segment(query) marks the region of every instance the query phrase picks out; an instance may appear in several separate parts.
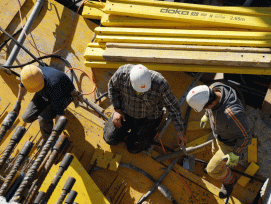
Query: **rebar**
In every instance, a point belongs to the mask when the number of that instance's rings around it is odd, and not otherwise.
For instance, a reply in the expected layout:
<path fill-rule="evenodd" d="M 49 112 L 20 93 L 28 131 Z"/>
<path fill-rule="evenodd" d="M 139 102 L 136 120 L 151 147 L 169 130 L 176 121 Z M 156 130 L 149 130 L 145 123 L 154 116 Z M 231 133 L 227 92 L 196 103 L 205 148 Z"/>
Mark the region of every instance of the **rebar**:
<path fill-rule="evenodd" d="M 72 204 L 75 199 L 77 195 L 77 192 L 73 190 L 71 190 L 66 200 L 65 199 L 65 204 Z"/>
<path fill-rule="evenodd" d="M 65 171 L 66 171 L 73 159 L 73 155 L 69 154 L 71 153 L 66 153 L 66 154 L 63 159 L 55 176 L 53 180 L 48 188 L 46 193 L 44 197 L 41 202 L 42 204 L 46 204 L 50 198 L 61 177 Z"/>
<path fill-rule="evenodd" d="M 59 197 L 56 203 L 57 204 L 62 204 L 62 203 L 64 200 L 67 194 L 69 193 L 73 186 L 76 180 L 72 177 L 69 177 L 66 182 L 62 189 L 61 195 Z"/>
<path fill-rule="evenodd" d="M 22 194 L 27 187 L 30 182 L 32 182 L 33 179 L 36 173 L 39 166 L 42 162 L 47 153 L 55 141 L 57 137 L 64 129 L 68 121 L 68 120 L 66 117 L 62 116 L 61 115 L 54 127 L 50 136 L 43 147 L 40 153 L 36 159 L 33 164 L 27 172 L 26 175 L 23 180 L 16 192 L 11 201 L 14 202 L 18 202 L 20 199 Z"/>
<path fill-rule="evenodd" d="M 16 112 L 12 111 L 10 111 L 5 118 L 1 126 L 0 131 L 0 143 L 4 137 L 6 133 L 11 127 L 16 119 L 18 115 Z"/>
<path fill-rule="evenodd" d="M 15 146 L 21 139 L 26 131 L 26 129 L 22 126 L 18 126 L 10 140 L 10 141 L 3 154 L 1 158 L 0 159 L 0 169 L 1 169 L 9 157 L 13 150 Z"/>
<path fill-rule="evenodd" d="M 8 175 L 5 179 L 5 181 L 2 185 L 0 191 L 0 196 L 4 196 L 7 191 L 9 186 L 12 181 L 12 180 L 16 174 L 18 170 L 27 156 L 31 150 L 33 146 L 33 143 L 27 140 L 19 154 L 17 159 L 12 169 Z"/>

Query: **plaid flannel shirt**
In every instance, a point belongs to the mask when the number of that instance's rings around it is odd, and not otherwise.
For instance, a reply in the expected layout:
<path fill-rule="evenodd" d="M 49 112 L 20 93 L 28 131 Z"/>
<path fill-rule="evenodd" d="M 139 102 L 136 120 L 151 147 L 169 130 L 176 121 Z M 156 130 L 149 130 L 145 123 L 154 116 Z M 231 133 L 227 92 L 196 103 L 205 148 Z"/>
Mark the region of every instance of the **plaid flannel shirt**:
<path fill-rule="evenodd" d="M 183 125 L 181 113 L 181 107 L 178 101 L 171 91 L 168 83 L 164 77 L 159 73 L 155 71 L 150 70 L 151 76 L 151 89 L 143 93 L 138 94 L 133 88 L 130 81 L 130 71 L 134 65 L 127 64 L 120 67 L 114 74 L 109 81 L 108 86 L 108 95 L 113 105 L 114 109 L 121 109 L 125 113 L 132 117 L 139 119 L 141 118 L 156 119 L 163 114 L 163 107 L 166 107 L 169 112 L 176 131 L 183 131 Z"/>

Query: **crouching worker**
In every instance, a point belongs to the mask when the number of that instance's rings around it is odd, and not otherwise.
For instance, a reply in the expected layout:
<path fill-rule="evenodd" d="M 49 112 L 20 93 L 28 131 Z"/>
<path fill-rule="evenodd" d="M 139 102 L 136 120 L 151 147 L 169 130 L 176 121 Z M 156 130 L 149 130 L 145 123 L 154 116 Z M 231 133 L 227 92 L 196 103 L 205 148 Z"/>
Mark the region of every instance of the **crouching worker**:
<path fill-rule="evenodd" d="M 155 71 L 149 70 L 143 65 L 135 65 L 127 64 L 120 67 L 114 74 L 109 81 L 108 88 L 108 94 L 115 111 L 112 116 L 105 125 L 104 130 L 104 141 L 110 145 L 116 145 L 122 142 L 126 142 L 127 150 L 131 153 L 138 153 L 147 150 L 151 145 L 156 135 L 156 131 L 162 119 L 163 113 L 163 107 L 167 108 L 170 114 L 178 136 L 182 141 L 186 142 L 186 139 L 182 132 L 183 128 L 180 105 L 178 101 L 171 91 L 168 83 L 164 77 L 159 73 Z"/>
<path fill-rule="evenodd" d="M 64 115 L 64 111 L 67 106 L 73 101 L 72 92 L 74 92 L 75 88 L 72 82 L 65 73 L 62 72 L 50 67 L 39 67 L 32 65 L 27 65 L 22 69 L 21 74 L 21 82 L 19 87 L 19 91 L 16 104 L 13 109 L 15 112 L 19 113 L 21 106 L 21 102 L 28 91 L 29 93 L 35 93 L 33 98 L 30 102 L 25 111 L 22 118 L 25 123 L 31 123 L 38 119 L 40 127 L 40 130 L 44 139 L 48 139 L 51 133 L 53 126 L 53 118 L 57 121 L 60 116 Z"/>
<path fill-rule="evenodd" d="M 222 181 L 222 186 L 218 196 L 221 198 L 227 198 L 231 193 L 236 182 L 235 174 L 233 174 L 229 167 L 233 167 L 237 166 L 241 154 L 251 142 L 252 139 L 247 120 L 245 110 L 241 102 L 237 97 L 235 90 L 224 84 L 218 82 L 213 84 L 209 87 L 205 85 L 198 86 L 190 90 L 186 99 L 189 105 L 197 112 L 199 112 L 205 109 L 205 115 L 201 118 L 200 126 L 204 128 L 209 121 L 210 123 L 214 137 L 212 145 L 212 149 L 213 157 L 209 162 L 206 169 L 209 175 L 214 178 Z"/>

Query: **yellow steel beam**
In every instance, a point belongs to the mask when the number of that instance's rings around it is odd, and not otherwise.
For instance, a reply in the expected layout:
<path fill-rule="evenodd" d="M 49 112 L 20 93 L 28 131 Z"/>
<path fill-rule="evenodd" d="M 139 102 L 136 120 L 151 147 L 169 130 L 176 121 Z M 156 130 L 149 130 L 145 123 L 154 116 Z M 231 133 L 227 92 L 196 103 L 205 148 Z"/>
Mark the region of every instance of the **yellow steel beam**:
<path fill-rule="evenodd" d="M 224 72 L 222 73 L 242 74 L 246 74 L 267 75 L 271 75 L 271 69 L 267 68 L 261 68 L 245 67 L 239 68 L 241 67 L 223 66 L 214 66 L 196 65 L 192 65 L 170 64 L 165 64 L 147 63 L 143 63 L 145 66 L 152 70 L 167 71 L 181 71 L 198 72 L 215 73 L 219 73 Z M 127 62 L 121 62 L 99 61 L 85 61 L 85 66 L 95 68 L 112 68 L 116 69 L 125 64 L 127 64 Z M 131 63 L 134 64 L 136 63 Z"/>
<path fill-rule="evenodd" d="M 215 12 L 207 10 L 198 10 L 192 9 L 168 7 L 159 5 L 150 5 L 137 3 L 125 2 L 111 1 L 113 2 L 107 1 L 104 11 L 106 13 L 117 15 L 131 16 L 135 17 L 156 19 L 160 19 L 164 20 L 184 22 L 199 23 L 203 23 L 207 25 L 230 27 L 234 27 L 248 29 L 253 29 L 261 31 L 271 31 L 271 16 L 253 16 L 232 14 Z"/>
<path fill-rule="evenodd" d="M 99 8 L 92 7 L 85 5 L 84 5 L 82 13 L 82 15 L 84 18 L 97 19 L 99 20 L 103 17 L 101 16 L 105 13 Z"/>
<path fill-rule="evenodd" d="M 103 58 L 102 54 L 104 53 L 104 49 L 100 48 L 91 47 L 87 47 L 85 52 L 84 54 L 84 58 L 87 60 L 103 60 Z"/>
<path fill-rule="evenodd" d="M 233 28 L 226 28 L 215 26 L 211 26 L 194 23 L 193 24 L 184 22 L 168 21 L 164 20 L 152 19 L 141 18 L 124 16 L 112 15 L 104 13 L 102 16 L 101 20 L 101 24 L 104 26 L 108 26 L 113 27 L 111 26 L 122 27 L 143 27 L 170 28 L 183 28 L 204 29 L 231 29 Z"/>
<path fill-rule="evenodd" d="M 100 9 L 104 8 L 105 4 L 106 3 L 95 1 L 90 1 L 88 0 L 84 2 L 84 6 L 88 6 L 92 8 L 100 8 Z"/>
<path fill-rule="evenodd" d="M 110 0 L 113 2 L 117 1 L 120 2 L 148 5 L 159 6 L 171 7 L 182 8 L 190 9 L 207 11 L 211 11 L 225 13 L 242 14 L 259 16 L 262 15 L 271 16 L 271 8 L 269 7 L 252 7 L 224 6 L 220 6 L 204 5 L 198 4 L 182 3 L 178 2 L 160 1 L 155 1 L 135 0 Z"/>
<path fill-rule="evenodd" d="M 173 64 L 171 63 L 186 64 L 204 65 L 227 66 L 250 67 L 261 67 L 270 68 L 271 54 L 265 53 L 252 53 L 232 52 L 202 51 L 173 50 L 169 49 L 144 49 L 122 48 L 106 48 L 103 54 L 102 54 L 104 59 L 110 61 L 122 61 L 144 63 L 166 63 Z"/>
<path fill-rule="evenodd" d="M 206 30 L 199 30 L 177 29 L 166 29 L 144 28 L 129 28 L 109 27 L 96 27 L 94 31 L 98 34 L 105 35 L 121 35 L 144 36 L 155 36 L 176 37 L 199 38 L 228 39 L 241 39 L 246 40 L 244 39 L 259 40 L 270 40 L 271 38 L 271 32 L 263 32 L 241 31 L 228 31 Z"/>
<path fill-rule="evenodd" d="M 186 45 L 205 45 L 210 46 L 208 45 L 217 46 L 234 46 L 241 47 L 239 46 L 248 47 L 271 47 L 271 41 L 269 40 L 252 40 L 230 39 L 219 39 L 195 38 L 169 37 L 147 36 L 135 36 L 115 35 L 97 35 L 96 38 L 97 42 L 100 43 L 114 42 L 119 43 L 136 43 L 157 44 L 165 44 Z"/>

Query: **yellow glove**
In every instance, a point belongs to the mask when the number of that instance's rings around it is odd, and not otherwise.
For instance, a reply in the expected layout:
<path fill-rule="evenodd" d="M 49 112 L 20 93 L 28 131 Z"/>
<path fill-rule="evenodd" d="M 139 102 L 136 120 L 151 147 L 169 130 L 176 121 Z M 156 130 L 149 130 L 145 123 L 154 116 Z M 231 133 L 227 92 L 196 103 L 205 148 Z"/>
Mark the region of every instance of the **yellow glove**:
<path fill-rule="evenodd" d="M 205 115 L 201 118 L 200 122 L 200 126 L 201 128 L 205 128 L 209 122 L 209 117 Z"/>
<path fill-rule="evenodd" d="M 239 156 L 236 155 L 232 152 L 228 154 L 223 157 L 222 160 L 224 161 L 228 160 L 227 161 L 226 165 L 232 168 L 232 167 L 236 167 L 238 163 L 239 159 Z"/>

